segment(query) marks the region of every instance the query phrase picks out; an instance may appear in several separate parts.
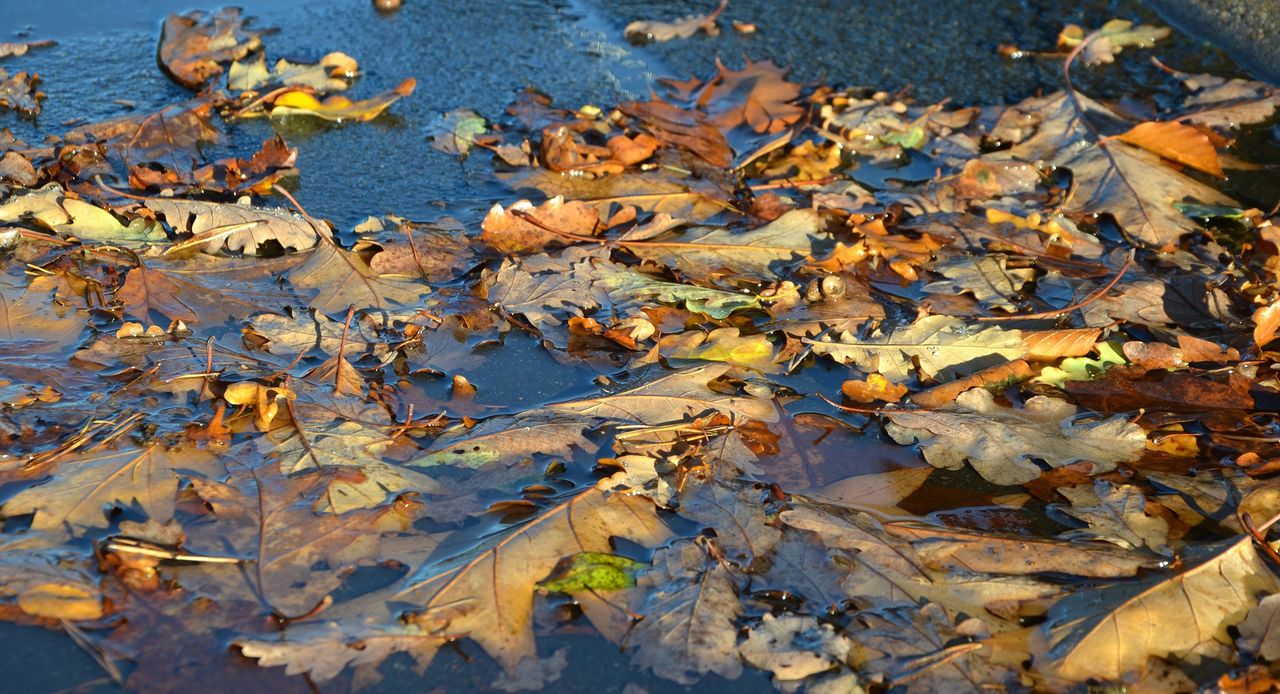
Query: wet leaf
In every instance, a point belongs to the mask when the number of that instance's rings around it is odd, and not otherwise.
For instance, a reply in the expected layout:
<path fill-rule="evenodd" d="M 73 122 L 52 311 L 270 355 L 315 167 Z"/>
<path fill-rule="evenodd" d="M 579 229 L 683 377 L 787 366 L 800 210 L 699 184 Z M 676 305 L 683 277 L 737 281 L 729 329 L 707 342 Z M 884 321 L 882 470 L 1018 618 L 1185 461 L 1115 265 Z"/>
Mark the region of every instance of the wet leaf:
<path fill-rule="evenodd" d="M 227 72 L 227 89 L 234 91 L 260 90 L 269 86 L 301 86 L 308 87 L 321 94 L 346 90 L 359 69 L 356 60 L 341 52 L 333 52 L 323 56 L 316 64 L 302 64 L 280 59 L 268 71 L 265 53 L 259 53 L 250 61 L 237 61 L 231 64 Z"/>
<path fill-rule="evenodd" d="M 487 130 L 485 119 L 477 113 L 469 109 L 455 109 L 443 114 L 428 130 L 428 136 L 436 150 L 449 154 L 465 157 L 476 144 L 476 138 Z"/>
<path fill-rule="evenodd" d="M 684 19 L 672 22 L 653 20 L 639 20 L 629 23 L 624 29 L 624 36 L 634 42 L 662 42 L 679 38 L 689 38 L 702 31 L 712 36 L 718 35 L 719 29 L 716 21 L 719 16 L 728 6 L 728 0 L 721 0 L 719 6 L 709 13 L 691 16 Z"/>
<path fill-rule="evenodd" d="M 191 450 L 170 452 L 157 445 L 144 447 L 124 446 L 118 449 L 105 446 L 59 461 L 48 481 L 28 488 L 9 498 L 0 508 L 0 513 L 7 517 L 34 512 L 31 528 L 38 530 L 81 532 L 85 529 L 109 527 L 108 511 L 113 508 L 127 508 L 136 505 L 150 518 L 163 522 L 173 517 L 181 470 L 200 470 L 209 468 L 211 458 L 201 451 Z"/>
<path fill-rule="evenodd" d="M 698 416 L 708 411 L 717 411 L 729 415 L 763 421 L 773 421 L 778 415 L 770 401 L 755 396 L 724 394 L 708 388 L 708 383 L 721 376 L 730 368 L 726 365 L 715 364 L 676 371 L 643 384 L 599 397 L 559 403 L 547 406 L 548 411 L 644 424 L 663 424 Z"/>
<path fill-rule="evenodd" d="M 184 15 L 171 14 L 165 20 L 157 53 L 157 59 L 162 68 L 178 83 L 196 91 L 222 73 L 225 65 L 242 58 L 261 47 L 260 33 L 244 28 L 247 20 L 240 18 L 240 9 L 229 7 L 210 14 L 194 10 Z"/>
<path fill-rule="evenodd" d="M 1078 462 L 1089 462 L 1097 472 L 1109 471 L 1118 463 L 1136 460 L 1145 446 L 1146 436 L 1142 428 L 1119 417 L 1083 425 L 1071 421 L 1078 411 L 1072 404 L 1042 395 L 1028 399 L 1021 410 L 998 406 L 989 392 L 977 388 L 959 395 L 953 408 L 928 412 L 892 412 L 885 430 L 899 443 L 907 444 L 919 442 L 926 461 L 939 468 L 958 469 L 967 461 L 989 482 L 1008 485 L 1026 482 L 1039 477 L 1040 469 L 1030 458 L 1042 460 L 1054 468 Z"/>
<path fill-rule="evenodd" d="M 757 627 L 751 629 L 740 649 L 743 659 L 755 667 L 772 672 L 778 681 L 801 680 L 818 673 L 833 669 L 844 662 L 852 645 L 850 641 L 827 624 L 819 624 L 813 617 L 785 616 L 778 618 L 766 613 Z"/>
<path fill-rule="evenodd" d="M 737 678 L 743 672 L 737 646 L 737 628 L 733 621 L 744 612 L 734 579 L 724 564 L 714 561 L 699 546 L 686 542 L 656 552 L 653 568 L 638 577 L 639 597 L 631 603 L 632 609 L 647 617 L 634 628 L 635 649 L 633 662 L 667 679 L 684 684 L 695 683 L 703 674 L 713 673 L 729 679 Z"/>
<path fill-rule="evenodd" d="M 332 95 L 322 100 L 318 99 L 310 92 L 301 90 L 289 91 L 274 98 L 271 103 L 269 114 L 272 118 L 288 116 L 310 116 L 338 122 L 351 121 L 364 122 L 372 120 L 380 115 L 396 101 L 413 93 L 416 85 L 414 78 L 407 78 L 391 90 L 369 98 L 355 101 L 341 95 Z"/>
<path fill-rule="evenodd" d="M 330 232 L 326 225 L 279 208 L 263 208 L 242 204 L 229 204 L 190 200 L 176 200 L 152 199 L 147 202 L 147 207 L 165 220 L 175 232 L 192 235 L 182 246 L 201 246 L 206 253 L 218 253 L 224 250 L 249 254 L 258 254 L 267 242 L 276 242 L 282 249 L 303 250 L 315 247 L 322 238 L 329 238 Z"/>
<path fill-rule="evenodd" d="M 39 75 L 23 71 L 10 74 L 0 67 L 0 107 L 14 110 L 31 117 L 38 116 L 41 110 L 45 94 L 37 88 L 41 80 Z"/>
<path fill-rule="evenodd" d="M 653 548 L 669 534 L 647 499 L 622 496 L 607 497 L 591 487 L 543 511 L 531 521 L 507 533 L 498 543 L 475 554 L 464 564 L 455 568 L 439 567 L 413 575 L 395 595 L 395 599 L 416 606 L 405 615 L 406 621 L 428 630 L 436 610 L 459 612 L 446 622 L 449 633 L 469 636 L 507 669 L 516 668 L 523 658 L 534 656 L 534 634 L 530 622 L 536 583 L 551 574 L 559 560 L 583 552 L 609 552 L 610 537 L 622 537 Z"/>
<path fill-rule="evenodd" d="M 965 292 L 971 293 L 977 301 L 985 307 L 996 308 L 1011 312 L 1017 309 L 1016 299 L 1025 285 L 1035 277 L 1035 271 L 1029 268 L 1015 269 L 1007 267 L 1007 257 L 995 255 L 987 255 L 979 258 L 956 257 L 945 263 L 935 266 L 933 270 L 945 276 L 947 281 L 932 282 L 924 287 L 925 292 L 950 294 Z"/>
<path fill-rule="evenodd" d="M 1044 643 L 1037 646 L 1036 662 L 1064 681 L 1082 681 L 1090 677 L 1117 680 L 1142 668 L 1149 656 L 1185 657 L 1214 642 L 1231 643 L 1226 629 L 1238 623 L 1257 602 L 1257 595 L 1280 590 L 1280 583 L 1253 546 L 1253 540 L 1247 535 L 1206 547 L 1183 558 L 1183 569 L 1171 575 L 1156 574 L 1128 583 L 1073 594 L 1054 604 L 1041 631 Z M 1167 628 L 1176 623 L 1180 628 Z"/>
<path fill-rule="evenodd" d="M 811 255 L 820 239 L 821 218 L 814 210 L 794 210 L 766 225 L 745 232 L 723 227 L 688 227 L 680 234 L 645 240 L 641 243 L 625 244 L 635 255 L 662 263 L 698 281 L 724 275 L 760 279 L 775 278 L 782 269 Z"/>
<path fill-rule="evenodd" d="M 1062 487 L 1057 491 L 1067 498 L 1071 505 L 1059 507 L 1062 513 L 1086 524 L 1085 528 L 1071 532 L 1068 536 L 1088 537 L 1111 542 L 1127 549 L 1146 547 L 1157 553 L 1171 554 L 1168 544 L 1169 526 L 1163 518 L 1145 514 L 1146 498 L 1138 488 L 1128 485 L 1115 485 L 1098 479 L 1092 487 Z"/>
<path fill-rule="evenodd" d="M 1128 131 L 1118 136 L 1120 140 L 1142 148 L 1176 162 L 1222 178 L 1224 174 L 1215 149 L 1207 134 L 1197 129 L 1180 123 L 1168 122 L 1146 122 L 1138 124 Z"/>
<path fill-rule="evenodd" d="M 635 584 L 635 573 L 647 565 L 633 559 L 613 554 L 594 552 L 583 552 L 573 556 L 568 566 L 551 577 L 536 584 L 537 588 L 544 591 L 568 593 L 622 590 Z"/>
<path fill-rule="evenodd" d="M 960 321 L 946 316 L 934 315 L 921 318 L 909 326 L 897 329 L 888 335 L 862 340 L 850 333 L 843 333 L 838 340 L 806 340 L 815 353 L 830 355 L 839 361 L 852 363 L 869 372 L 878 372 L 892 381 L 903 381 L 910 377 L 913 363 L 917 363 L 922 374 L 927 377 L 949 377 L 984 363 L 1020 358 L 1026 354 L 1026 348 L 1019 331 L 994 327 L 976 331 L 967 330 Z"/>

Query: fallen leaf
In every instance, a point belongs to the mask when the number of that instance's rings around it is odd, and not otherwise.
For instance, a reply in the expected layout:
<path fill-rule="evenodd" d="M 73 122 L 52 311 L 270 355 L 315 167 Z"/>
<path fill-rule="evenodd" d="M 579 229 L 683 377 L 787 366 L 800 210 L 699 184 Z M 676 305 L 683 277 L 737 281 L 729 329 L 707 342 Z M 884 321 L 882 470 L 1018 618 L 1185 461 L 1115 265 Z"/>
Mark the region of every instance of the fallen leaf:
<path fill-rule="evenodd" d="M 182 246 L 200 245 L 206 253 L 217 253 L 225 250 L 250 254 L 258 254 L 265 243 L 274 242 L 284 249 L 303 250 L 315 247 L 322 238 L 329 238 L 330 232 L 327 226 L 310 218 L 278 208 L 264 208 L 241 204 L 231 204 L 189 200 L 149 199 L 146 204 L 148 208 L 164 219 L 175 232 L 193 235 Z"/>
<path fill-rule="evenodd" d="M 1215 147 L 1205 133 L 1193 127 L 1172 121 L 1140 123 L 1116 138 L 1139 147 L 1173 161 L 1221 178 L 1224 174 Z"/>
<path fill-rule="evenodd" d="M 827 339 L 804 339 L 815 353 L 829 355 L 841 362 L 852 363 L 869 372 L 878 372 L 891 381 L 900 382 L 910 377 L 913 362 L 917 362 L 921 373 L 927 377 L 951 377 L 965 369 L 980 368 L 983 363 L 1016 359 L 1026 355 L 1026 348 L 1019 331 L 993 327 L 978 331 L 968 331 L 958 319 L 932 314 L 922 318 L 908 326 L 896 329 L 890 335 L 861 340 L 851 333 L 842 333 L 838 341 Z"/>
<path fill-rule="evenodd" d="M 786 615 L 779 617 L 766 613 L 758 626 L 750 629 L 746 640 L 740 647 L 741 656 L 752 666 L 772 672 L 776 680 L 785 682 L 800 680 L 837 667 L 845 662 L 853 643 L 837 632 L 828 624 L 819 624 L 815 618 Z"/>
<path fill-rule="evenodd" d="M 711 36 L 718 36 L 719 30 L 716 20 L 728 5 L 728 0 L 721 0 L 717 8 L 709 13 L 691 16 L 684 19 L 672 22 L 653 20 L 639 20 L 629 23 L 624 29 L 624 36 L 633 42 L 641 43 L 648 42 L 663 42 L 678 38 L 689 38 L 702 31 Z"/>
<path fill-rule="evenodd" d="M 367 99 L 354 101 L 342 95 L 332 95 L 321 101 L 308 91 L 299 90 L 289 91 L 274 98 L 270 104 L 269 115 L 273 118 L 285 116 L 309 116 L 337 122 L 351 121 L 362 122 L 370 121 L 382 114 L 386 109 L 401 98 L 411 95 L 417 84 L 415 78 L 407 78 L 391 90 Z M 236 115 L 253 115 L 242 112 Z"/>
<path fill-rule="evenodd" d="M 1226 629 L 1240 622 L 1257 603 L 1257 595 L 1280 591 L 1280 581 L 1256 551 L 1251 537 L 1247 535 L 1188 552 L 1183 558 L 1181 571 L 1172 574 L 1156 573 L 1138 580 L 1072 594 L 1053 605 L 1040 632 L 1043 642 L 1036 646 L 1036 665 L 1060 679 L 1074 682 L 1093 678 L 1117 680 L 1140 669 L 1149 656 L 1185 657 L 1212 642 L 1231 643 Z M 1176 629 L 1166 627 L 1171 624 L 1182 625 Z"/>
<path fill-rule="evenodd" d="M 197 90 L 222 73 L 225 65 L 241 59 L 261 47 L 260 32 L 246 30 L 238 8 L 228 7 L 211 14 L 195 11 L 183 15 L 171 14 L 165 20 L 157 53 L 157 59 L 161 67 L 178 83 L 190 89 Z"/>
<path fill-rule="evenodd" d="M 958 396 L 954 408 L 924 412 L 890 412 L 886 430 L 895 441 L 904 444 L 919 443 L 926 461 L 937 467 L 959 470 L 967 460 L 981 476 L 995 484 L 1013 485 L 1027 482 L 1040 476 L 1040 469 L 1030 458 L 1042 460 L 1054 468 L 1078 462 L 1090 462 L 1098 473 L 1113 469 L 1116 463 L 1134 461 L 1145 447 L 1146 436 L 1141 427 L 1119 417 L 1083 425 L 1070 421 L 1077 413 L 1076 407 L 1064 401 L 1043 396 L 1029 398 L 1021 409 L 1008 409 L 995 404 L 993 396 L 985 390 L 973 389 Z"/>
<path fill-rule="evenodd" d="M 631 609 L 647 617 L 635 626 L 633 663 L 667 679 L 683 684 L 692 684 L 709 672 L 730 680 L 741 675 L 742 667 L 737 644 L 737 628 L 734 622 L 743 612 L 737 586 L 726 566 L 711 559 L 700 547 L 686 541 L 657 552 L 651 569 L 638 577 L 637 598 L 631 602 Z"/>

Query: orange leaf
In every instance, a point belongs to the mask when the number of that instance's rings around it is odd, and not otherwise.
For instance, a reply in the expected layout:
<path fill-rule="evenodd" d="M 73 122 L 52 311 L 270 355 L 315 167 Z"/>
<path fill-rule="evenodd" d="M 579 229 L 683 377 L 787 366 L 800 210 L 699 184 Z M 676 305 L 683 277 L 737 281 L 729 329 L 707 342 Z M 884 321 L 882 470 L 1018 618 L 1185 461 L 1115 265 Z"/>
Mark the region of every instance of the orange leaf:
<path fill-rule="evenodd" d="M 1280 329 L 1280 301 L 1270 305 L 1257 309 L 1252 315 L 1252 320 L 1255 325 L 1253 335 L 1256 345 L 1261 348 L 1276 338 L 1277 329 Z"/>
<path fill-rule="evenodd" d="M 1116 137 L 1121 140 L 1154 153 L 1165 158 L 1221 178 L 1225 176 L 1215 148 L 1208 135 L 1194 127 L 1175 122 L 1145 122 Z"/>
<path fill-rule="evenodd" d="M 1064 357 L 1075 357 L 1089 354 L 1101 333 L 1101 328 L 1081 328 L 1079 329 L 1070 329 L 1023 332 L 1023 338 L 1028 350 L 1026 358 L 1036 361 L 1051 361 Z"/>

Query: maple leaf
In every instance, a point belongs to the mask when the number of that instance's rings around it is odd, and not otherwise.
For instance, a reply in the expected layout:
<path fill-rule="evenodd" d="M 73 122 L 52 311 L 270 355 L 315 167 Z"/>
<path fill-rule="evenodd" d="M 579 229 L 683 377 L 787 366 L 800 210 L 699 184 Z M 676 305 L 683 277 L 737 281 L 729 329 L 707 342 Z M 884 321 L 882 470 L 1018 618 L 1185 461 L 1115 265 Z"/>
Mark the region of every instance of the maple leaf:
<path fill-rule="evenodd" d="M 1145 447 L 1146 436 L 1142 428 L 1120 417 L 1083 425 L 1070 422 L 1077 410 L 1071 403 L 1043 396 L 1030 398 L 1019 411 L 995 405 L 993 395 L 984 389 L 972 389 L 960 395 L 952 409 L 926 412 L 891 412 L 885 429 L 894 440 L 904 444 L 919 442 L 926 461 L 939 468 L 959 469 L 967 460 L 979 474 L 992 483 L 1008 485 L 1024 483 L 1040 476 L 1040 468 L 1029 459 L 1033 457 L 1056 467 L 1083 461 L 1091 463 L 1097 472 L 1111 470 L 1116 463 L 1134 461 Z"/>
<path fill-rule="evenodd" d="M 742 70 L 734 71 L 717 61 L 718 74 L 699 97 L 699 103 L 705 105 L 714 123 L 727 132 L 741 124 L 748 124 L 756 133 L 776 133 L 785 129 L 800 119 L 806 110 L 792 102 L 800 95 L 800 85 L 784 81 L 788 70 L 780 67 L 769 60 L 755 62 L 747 61 Z"/>

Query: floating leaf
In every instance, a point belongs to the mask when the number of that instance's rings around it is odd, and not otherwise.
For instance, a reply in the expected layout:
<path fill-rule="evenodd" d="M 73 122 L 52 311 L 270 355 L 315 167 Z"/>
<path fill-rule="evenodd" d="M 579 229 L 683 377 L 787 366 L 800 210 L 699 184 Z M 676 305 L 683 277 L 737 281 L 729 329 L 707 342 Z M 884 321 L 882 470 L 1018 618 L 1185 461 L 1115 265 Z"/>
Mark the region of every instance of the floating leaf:
<path fill-rule="evenodd" d="M 1016 359 L 1026 355 L 1026 348 L 1019 331 L 994 327 L 981 330 L 970 330 L 958 319 L 931 314 L 908 326 L 896 329 L 890 335 L 861 340 L 849 333 L 843 333 L 838 341 L 805 339 L 815 353 L 829 355 L 841 362 L 852 363 L 869 372 L 878 372 L 891 381 L 903 381 L 910 377 L 913 360 L 917 361 L 921 373 L 927 377 L 952 377 L 963 369 L 970 369 L 985 362 Z"/>
<path fill-rule="evenodd" d="M 995 404 L 993 396 L 985 390 L 975 388 L 960 395 L 953 409 L 927 412 L 891 412 L 886 430 L 894 440 L 904 444 L 919 442 L 925 459 L 937 468 L 958 469 L 967 461 L 986 479 L 996 484 L 1020 484 L 1039 477 L 1041 470 L 1030 458 L 1041 459 L 1054 468 L 1078 462 L 1090 462 L 1096 472 L 1111 470 L 1116 463 L 1134 461 L 1145 447 L 1146 436 L 1141 427 L 1120 417 L 1083 425 L 1070 421 L 1078 413 L 1074 405 L 1041 395 L 1027 400 L 1022 409 L 1008 409 Z"/>

